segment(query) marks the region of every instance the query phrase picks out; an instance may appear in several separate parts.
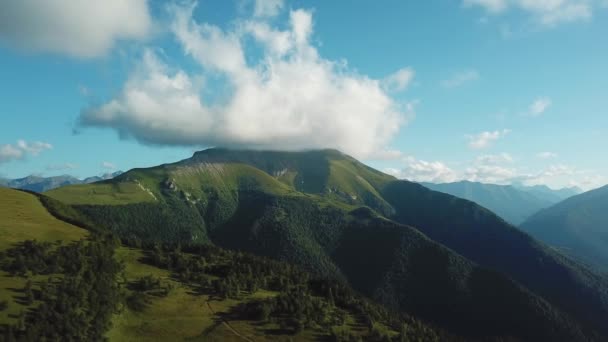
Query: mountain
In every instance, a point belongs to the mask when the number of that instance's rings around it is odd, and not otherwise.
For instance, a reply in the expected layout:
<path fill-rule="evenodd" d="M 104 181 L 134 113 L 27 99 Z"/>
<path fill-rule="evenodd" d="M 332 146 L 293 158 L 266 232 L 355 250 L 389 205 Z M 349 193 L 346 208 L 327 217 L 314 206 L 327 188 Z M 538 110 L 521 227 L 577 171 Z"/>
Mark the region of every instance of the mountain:
<path fill-rule="evenodd" d="M 534 195 L 539 198 L 552 203 L 555 204 L 564 200 L 568 198 L 579 194 L 583 192 L 580 188 L 576 187 L 565 188 L 559 189 L 552 189 L 545 185 L 526 186 L 519 184 L 514 184 L 513 187 L 525 191 Z"/>
<path fill-rule="evenodd" d="M 608 273 L 608 185 L 570 198 L 551 207 L 541 211 L 522 224 L 520 228 L 542 241 L 554 246 L 567 253 L 603 271 Z"/>
<path fill-rule="evenodd" d="M 0 243 L 0 341 L 38 341 L 51 340 L 86 341 L 156 341 L 179 340 L 229 341 L 242 339 L 259 341 L 316 340 L 386 340 L 390 336 L 399 336 L 400 340 L 448 341 L 460 339 L 408 315 L 396 313 L 363 297 L 341 282 L 311 274 L 293 265 L 211 246 L 166 244 L 141 246 L 125 246 L 81 221 L 77 226 L 58 219 L 70 211 L 65 206 L 42 195 L 11 189 L 0 189 L 0 233 L 3 238 Z"/>
<path fill-rule="evenodd" d="M 48 177 L 43 177 L 31 175 L 26 177 L 17 179 L 9 180 L 5 185 L 12 188 L 18 188 L 38 192 L 42 192 L 46 191 L 63 186 L 67 185 L 76 184 L 81 184 L 82 181 L 74 177 L 67 175 Z"/>
<path fill-rule="evenodd" d="M 129 171 L 113 179 L 92 184 L 67 186 L 49 191 L 46 195 L 68 204 L 92 222 L 115 232 L 125 240 L 135 245 L 151 241 L 172 241 L 184 243 L 211 243 L 301 265 L 314 272 L 345 280 L 357 290 L 381 303 L 431 322 L 457 334 L 480 338 L 491 336 L 511 336 L 526 340 L 577 340 L 594 339 L 596 330 L 608 337 L 608 285 L 605 279 L 535 240 L 486 209 L 470 201 L 430 190 L 418 184 L 399 180 L 373 169 L 338 151 L 330 150 L 300 152 L 238 151 L 223 149 L 210 149 L 195 153 L 193 157 L 176 163 Z"/>
<path fill-rule="evenodd" d="M 96 176 L 88 177 L 82 180 L 82 183 L 89 184 L 87 183 L 92 183 L 100 181 L 105 180 L 111 179 L 122 174 L 124 172 L 122 171 L 116 171 L 112 173 L 106 173 L 100 176 Z"/>
<path fill-rule="evenodd" d="M 123 173 L 121 170 L 113 173 L 107 173 L 101 176 L 88 177 L 82 180 L 69 175 L 65 175 L 48 177 L 44 177 L 32 175 L 23 178 L 15 179 L 0 179 L 0 186 L 28 190 L 36 192 L 43 192 L 60 187 L 68 185 L 90 183 L 110 179 Z"/>
<path fill-rule="evenodd" d="M 521 224 L 524 220 L 540 210 L 550 206 L 559 201 L 557 193 L 553 198 L 550 192 L 539 196 L 529 188 L 518 188 L 506 185 L 498 185 L 464 181 L 438 184 L 430 183 L 420 183 L 429 189 L 445 193 L 475 202 L 489 209 L 510 223 L 516 225 Z"/>

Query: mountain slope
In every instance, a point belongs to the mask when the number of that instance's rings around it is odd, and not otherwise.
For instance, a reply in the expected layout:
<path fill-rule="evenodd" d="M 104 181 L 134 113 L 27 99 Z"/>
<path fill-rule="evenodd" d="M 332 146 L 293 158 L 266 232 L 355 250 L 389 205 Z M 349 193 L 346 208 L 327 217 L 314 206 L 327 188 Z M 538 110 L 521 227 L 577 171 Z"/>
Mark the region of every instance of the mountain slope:
<path fill-rule="evenodd" d="M 522 190 L 532 194 L 541 199 L 551 202 L 555 204 L 568 198 L 579 194 L 583 192 L 580 188 L 576 187 L 564 188 L 555 190 L 550 188 L 545 185 L 526 186 L 519 184 L 511 185 L 520 190 Z"/>
<path fill-rule="evenodd" d="M 503 272 L 564 310 L 573 314 L 586 323 L 598 327 L 603 327 L 608 318 L 608 290 L 606 279 L 550 249 L 514 227 L 508 224 L 488 210 L 472 202 L 429 190 L 420 185 L 403 181 L 390 183 L 383 192 L 388 201 L 395 206 L 397 213 L 394 218 L 398 222 L 407 223 L 417 228 L 432 239 L 445 245 L 471 260 L 483 266 Z"/>
<path fill-rule="evenodd" d="M 575 192 L 571 189 L 553 190 L 543 186 L 538 186 L 532 187 L 488 184 L 465 181 L 460 182 L 436 184 L 434 183 L 420 183 L 431 190 L 438 191 L 475 202 L 489 209 L 510 223 L 516 225 L 520 225 L 526 219 L 540 210 L 548 207 L 569 196 L 567 195 Z"/>
<path fill-rule="evenodd" d="M 132 170 L 112 180 L 88 185 L 69 186 L 50 191 L 48 195 L 69 203 L 97 223 L 130 239 L 212 242 L 222 246 L 243 250 L 303 265 L 312 270 L 347 280 L 357 289 L 379 300 L 465 334 L 510 335 L 528 339 L 559 339 L 563 335 L 575 340 L 581 339 L 581 331 L 571 316 L 581 323 L 586 334 L 595 329 L 602 330 L 608 315 L 605 280 L 553 252 L 483 208 L 471 202 L 429 190 L 417 184 L 401 181 L 372 169 L 337 151 L 330 150 L 302 152 L 259 152 L 212 149 L 196 153 L 191 159 L 152 168 Z M 578 295 L 577 300 L 571 300 L 573 292 Z M 531 327 L 526 320 L 538 322 Z M 476 322 L 485 322 L 483 330 Z"/>
<path fill-rule="evenodd" d="M 80 340 L 95 341 L 107 338 L 111 341 L 152 341 L 183 340 L 220 341 L 245 339 L 260 341 L 315 340 L 326 339 L 384 340 L 388 337 L 410 340 L 461 340 L 406 314 L 399 314 L 367 300 L 344 284 L 310 274 L 292 265 L 209 246 L 146 245 L 143 249 L 116 245 L 117 240 L 98 233 L 93 228 L 90 232 L 56 218 L 70 212 L 62 204 L 39 195 L 11 189 L 0 189 L 0 231 L 4 239 L 0 249 L 0 341 Z"/>
<path fill-rule="evenodd" d="M 608 185 L 570 198 L 538 213 L 530 218 L 519 227 L 542 241 L 554 246 L 575 257 L 608 273 Z"/>

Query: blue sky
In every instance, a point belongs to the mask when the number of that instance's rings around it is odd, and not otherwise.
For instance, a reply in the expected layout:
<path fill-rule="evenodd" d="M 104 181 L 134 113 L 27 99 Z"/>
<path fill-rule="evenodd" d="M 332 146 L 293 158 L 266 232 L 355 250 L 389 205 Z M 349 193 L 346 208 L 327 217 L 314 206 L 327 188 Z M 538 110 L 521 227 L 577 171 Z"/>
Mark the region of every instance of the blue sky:
<path fill-rule="evenodd" d="M 371 1 L 170 1 L 42 2 L 26 0 L 0 5 L 0 114 L 0 176 L 14 178 L 32 174 L 89 176 L 120 169 L 151 166 L 190 157 L 192 152 L 210 146 L 268 149 L 338 148 L 378 168 L 402 178 L 423 181 L 445 182 L 463 179 L 504 184 L 519 182 L 557 187 L 576 185 L 588 189 L 608 183 L 608 160 L 601 157 L 608 142 L 608 95 L 608 43 L 608 2 L 601 0 L 501 0 L 385 1 L 382 7 Z"/>

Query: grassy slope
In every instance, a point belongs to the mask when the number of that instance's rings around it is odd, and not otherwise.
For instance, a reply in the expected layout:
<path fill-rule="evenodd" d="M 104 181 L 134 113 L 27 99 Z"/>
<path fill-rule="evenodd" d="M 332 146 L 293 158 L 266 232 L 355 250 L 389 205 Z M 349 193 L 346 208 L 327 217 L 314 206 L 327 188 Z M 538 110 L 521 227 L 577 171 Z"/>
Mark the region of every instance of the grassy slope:
<path fill-rule="evenodd" d="M 155 202 L 155 198 L 135 183 L 127 182 L 122 183 L 120 182 L 115 183 L 111 182 L 101 182 L 91 184 L 73 185 L 59 188 L 48 191 L 44 194 L 68 204 L 114 205 L 122 205 L 131 203 L 148 202 Z"/>
<path fill-rule="evenodd" d="M 5 249 L 17 242 L 30 239 L 35 239 L 39 241 L 47 241 L 52 242 L 56 240 L 77 240 L 86 236 L 86 231 L 57 219 L 52 216 L 43 206 L 35 195 L 20 191 L 4 188 L 0 188 L 0 235 L 2 238 L 0 241 L 0 249 Z"/>
<path fill-rule="evenodd" d="M 106 336 L 112 341 L 165 341 L 169 340 L 208 341 L 243 341 L 247 339 L 257 341 L 308 341 L 315 340 L 321 335 L 327 334 L 327 330 L 306 329 L 295 335 L 281 333 L 278 324 L 268 322 L 239 320 L 231 317 L 231 312 L 238 306 L 244 303 L 276 296 L 278 293 L 265 290 L 259 290 L 253 294 L 243 294 L 240 299 L 219 299 L 206 294 L 195 293 L 195 289 L 171 278 L 168 271 L 151 266 L 142 262 L 144 256 L 141 250 L 123 247 L 117 251 L 117 257 L 125 263 L 125 275 L 128 283 L 142 276 L 152 275 L 172 284 L 174 288 L 167 297 L 152 298 L 148 307 L 142 312 L 133 312 L 126 308 L 114 318 L 112 328 Z M 344 325 L 339 327 L 363 334 L 367 331 L 352 313 L 348 313 Z"/>
<path fill-rule="evenodd" d="M 43 206 L 38 198 L 32 194 L 12 189 L 0 188 L 0 244 L 0 252 L 24 240 L 37 240 L 42 242 L 73 241 L 84 238 L 88 234 L 85 230 L 57 219 L 50 214 Z M 19 292 L 26 284 L 26 278 L 9 276 L 5 271 L 0 271 L 0 301 L 8 300 L 9 305 L 8 309 L 0 312 L 0 324 L 11 322 L 15 322 L 14 316 L 30 308 L 20 303 L 21 293 Z M 37 276 L 32 278 L 35 289 L 40 281 L 46 280 L 47 276 Z M 38 304 L 34 303 L 32 307 Z"/>

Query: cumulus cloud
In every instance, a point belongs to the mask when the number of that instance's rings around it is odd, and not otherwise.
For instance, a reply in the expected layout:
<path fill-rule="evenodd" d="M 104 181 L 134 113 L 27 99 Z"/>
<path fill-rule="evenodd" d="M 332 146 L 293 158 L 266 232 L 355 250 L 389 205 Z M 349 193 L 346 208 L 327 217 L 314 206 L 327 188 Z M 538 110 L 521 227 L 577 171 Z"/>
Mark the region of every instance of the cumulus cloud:
<path fill-rule="evenodd" d="M 392 175 L 398 178 L 419 182 L 430 182 L 439 183 L 452 182 L 458 179 L 457 173 L 442 162 L 435 161 L 431 162 L 417 159 L 413 157 L 409 156 L 403 159 L 404 167 L 400 169 L 390 168 L 385 169 L 384 172 Z"/>
<path fill-rule="evenodd" d="M 540 152 L 542 153 L 538 153 L 537 156 L 540 159 L 553 159 L 558 157 L 558 155 L 556 153 L 552 152 Z"/>
<path fill-rule="evenodd" d="M 541 25 L 550 27 L 562 23 L 588 20 L 592 18 L 594 9 L 598 7 L 602 7 L 602 1 L 598 0 L 463 0 L 464 7 L 481 7 L 491 14 L 500 14 L 512 9 L 516 9 L 529 14 L 535 21 Z"/>
<path fill-rule="evenodd" d="M 21 0 L 17 1 L 0 1 L 0 41 L 12 46 L 30 51 L 48 52 L 80 57 L 94 57 L 106 54 L 118 40 L 140 39 L 146 36 L 151 27 L 151 20 L 147 0 L 106 0 L 102 1 L 92 0 Z"/>
<path fill-rule="evenodd" d="M 78 168 L 78 165 L 77 165 L 73 163 L 63 163 L 61 164 L 52 164 L 47 166 L 46 169 L 48 171 L 57 171 L 72 170 Z"/>
<path fill-rule="evenodd" d="M 111 162 L 105 161 L 103 161 L 101 165 L 101 167 L 107 170 L 115 170 L 117 168 L 115 164 Z"/>
<path fill-rule="evenodd" d="M 15 160 L 19 160 L 24 158 L 28 155 L 36 156 L 40 153 L 45 150 L 51 149 L 52 145 L 48 143 L 44 142 L 34 141 L 36 142 L 28 142 L 24 140 L 18 140 L 16 144 L 10 144 L 0 145 L 0 163 L 3 163 Z"/>
<path fill-rule="evenodd" d="M 441 81 L 440 83 L 443 87 L 448 88 L 453 88 L 461 86 L 465 84 L 479 79 L 480 76 L 478 70 L 466 70 L 454 74 L 449 78 Z"/>
<path fill-rule="evenodd" d="M 528 111 L 528 115 L 536 117 L 541 115 L 552 105 L 552 101 L 550 98 L 546 97 L 540 97 L 535 100 L 529 107 Z"/>
<path fill-rule="evenodd" d="M 388 91 L 392 91 L 396 92 L 405 90 L 410 84 L 413 80 L 415 75 L 415 71 L 411 68 L 403 68 L 390 75 L 383 80 L 383 85 Z"/>
<path fill-rule="evenodd" d="M 202 74 L 192 75 L 163 61 L 153 50 L 147 50 L 117 96 L 101 105 L 83 109 L 79 118 L 79 127 L 95 126 L 115 129 L 123 138 L 133 138 L 145 144 L 207 146 L 286 149 L 290 150 L 328 147 L 337 148 L 357 157 L 364 158 L 386 149 L 386 145 L 412 114 L 413 104 L 397 104 L 386 92 L 381 81 L 358 73 L 348 68 L 346 62 L 329 60 L 321 57 L 311 42 L 313 27 L 312 13 L 301 9 L 290 11 L 288 28 L 283 30 L 272 27 L 269 22 L 256 17 L 238 21 L 232 30 L 224 30 L 214 25 L 195 21 L 192 17 L 194 6 L 171 5 L 168 10 L 172 18 L 172 31 L 186 54 L 201 66 Z M 253 41 L 263 54 L 256 62 L 245 59 L 246 44 Z M 209 96 L 215 89 L 225 89 L 220 95 Z"/>
<path fill-rule="evenodd" d="M 472 135 L 466 135 L 466 137 L 469 141 L 469 147 L 472 149 L 484 149 L 490 147 L 493 143 L 509 134 L 511 131 L 507 129 L 503 129 L 502 131 L 496 130 L 498 131 L 488 131 L 482 132 L 478 134 Z"/>

